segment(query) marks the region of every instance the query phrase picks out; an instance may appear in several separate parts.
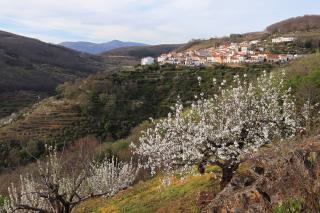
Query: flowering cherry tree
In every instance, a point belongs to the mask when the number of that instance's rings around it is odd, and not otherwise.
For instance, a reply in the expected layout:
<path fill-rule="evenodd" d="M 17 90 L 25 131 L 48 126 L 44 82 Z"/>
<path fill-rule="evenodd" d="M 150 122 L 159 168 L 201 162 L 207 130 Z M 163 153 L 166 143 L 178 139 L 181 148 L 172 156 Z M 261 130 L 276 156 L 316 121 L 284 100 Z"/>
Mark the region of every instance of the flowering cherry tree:
<path fill-rule="evenodd" d="M 16 212 L 22 213 L 27 212 L 54 213 L 68 213 L 81 202 L 93 197 L 102 196 L 111 196 L 133 183 L 137 170 L 132 163 L 122 163 L 113 158 L 110 160 L 107 159 L 100 163 L 93 163 L 81 168 L 77 173 L 72 173 L 66 172 L 64 167 L 63 160 L 59 158 L 56 151 L 51 151 L 46 162 L 38 162 L 38 175 L 21 175 L 19 188 L 12 184 L 9 188 L 9 199 L 5 202 L 4 209 L 7 213 Z"/>
<path fill-rule="evenodd" d="M 171 171 L 179 169 L 187 169 L 195 164 L 202 165 L 210 161 L 222 168 L 222 177 L 221 186 L 223 187 L 231 180 L 233 173 L 239 165 L 241 156 L 245 154 L 249 154 L 255 151 L 263 145 L 269 143 L 275 139 L 284 139 L 292 137 L 300 130 L 302 122 L 298 115 L 293 96 L 290 93 L 290 89 L 286 89 L 284 83 L 284 75 L 268 74 L 265 73 L 253 83 L 240 80 L 239 76 L 235 76 L 232 86 L 224 88 L 226 81 L 222 82 L 216 95 L 211 98 L 206 99 L 202 93 L 193 103 L 191 107 L 185 108 L 182 103 L 178 101 L 175 106 L 173 113 L 169 113 L 167 118 L 163 119 L 156 123 L 154 128 L 150 128 L 140 137 L 138 145 L 132 144 L 133 149 L 136 154 L 140 155 L 145 162 L 145 166 L 150 168 L 153 175 L 159 168 L 167 171 Z"/>

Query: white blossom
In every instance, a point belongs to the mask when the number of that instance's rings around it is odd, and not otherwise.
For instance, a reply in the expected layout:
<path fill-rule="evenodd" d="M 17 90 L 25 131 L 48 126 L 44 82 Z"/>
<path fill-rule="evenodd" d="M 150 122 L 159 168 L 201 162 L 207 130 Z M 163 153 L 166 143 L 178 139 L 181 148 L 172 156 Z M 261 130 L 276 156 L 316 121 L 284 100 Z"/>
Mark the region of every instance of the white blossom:
<path fill-rule="evenodd" d="M 81 202 L 87 199 L 98 196 L 111 196 L 132 184 L 135 178 L 137 170 L 131 162 L 127 163 L 119 162 L 115 159 L 105 160 L 101 163 L 92 162 L 88 167 L 79 171 L 77 175 L 73 174 L 69 174 L 64 171 L 62 159 L 59 158 L 57 152 L 53 150 L 50 153 L 46 162 L 38 162 L 38 172 L 37 176 L 29 174 L 21 175 L 20 180 L 20 186 L 18 187 L 13 184 L 9 187 L 9 199 L 5 202 L 4 209 L 7 213 L 16 212 L 20 213 L 35 212 L 51 212 L 55 213 L 62 212 L 71 212 L 74 207 Z"/>
<path fill-rule="evenodd" d="M 202 79 L 199 75 L 197 78 L 199 86 L 201 86 L 201 81 Z"/>
<path fill-rule="evenodd" d="M 146 160 L 145 167 L 150 168 L 153 175 L 159 167 L 168 172 L 178 169 L 186 169 L 191 166 L 203 162 L 212 161 L 217 163 L 222 162 L 228 162 L 230 164 L 239 162 L 241 155 L 251 153 L 257 150 L 263 145 L 271 142 L 276 139 L 284 139 L 292 137 L 297 133 L 301 126 L 301 118 L 299 118 L 295 104 L 295 99 L 285 87 L 282 75 L 268 74 L 264 73 L 255 83 L 241 82 L 239 77 L 236 75 L 234 85 L 225 89 L 219 88 L 218 95 L 214 95 L 212 98 L 206 99 L 202 95 L 192 103 L 190 107 L 186 110 L 181 102 L 177 103 L 174 111 L 166 118 L 155 124 L 155 127 L 147 130 L 139 139 L 139 146 L 132 145 L 134 152 Z M 226 85 L 225 79 L 220 85 Z M 304 112 L 304 117 L 308 117 Z"/>

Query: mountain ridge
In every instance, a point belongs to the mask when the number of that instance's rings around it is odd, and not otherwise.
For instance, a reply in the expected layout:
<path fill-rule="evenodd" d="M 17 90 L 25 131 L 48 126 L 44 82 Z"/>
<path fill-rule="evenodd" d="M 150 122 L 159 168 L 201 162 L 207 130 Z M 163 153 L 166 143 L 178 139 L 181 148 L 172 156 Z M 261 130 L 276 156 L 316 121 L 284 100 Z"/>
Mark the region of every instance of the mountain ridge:
<path fill-rule="evenodd" d="M 123 47 L 140 46 L 148 46 L 147 44 L 135 42 L 129 42 L 131 41 L 126 42 L 118 40 L 112 40 L 112 41 L 100 43 L 89 42 L 85 41 L 69 42 L 63 42 L 59 44 L 59 45 L 78 51 L 93 54 L 99 54 L 110 50 L 119 48 Z"/>
<path fill-rule="evenodd" d="M 320 15 L 305 15 L 303 16 L 299 16 L 280 21 L 268 26 L 265 30 L 272 33 L 286 33 L 300 31 L 307 31 L 316 29 L 320 29 Z"/>

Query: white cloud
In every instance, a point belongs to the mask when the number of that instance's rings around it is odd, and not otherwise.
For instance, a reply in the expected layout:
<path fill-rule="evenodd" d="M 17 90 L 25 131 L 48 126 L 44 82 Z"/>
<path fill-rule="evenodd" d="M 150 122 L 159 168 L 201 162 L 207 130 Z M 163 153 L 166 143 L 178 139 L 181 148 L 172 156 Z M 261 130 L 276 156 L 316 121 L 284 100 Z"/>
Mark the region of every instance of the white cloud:
<path fill-rule="evenodd" d="M 293 0 L 271 0 L 267 2 L 252 0 L 228 0 L 224 1 L 216 0 L 63 0 L 0 0 L 0 25 L 1 29 L 36 37 L 47 41 L 56 42 L 79 39 L 100 42 L 115 39 L 137 41 L 149 43 L 168 43 L 185 42 L 193 38 L 205 38 L 232 33 L 261 30 L 268 24 L 291 16 L 302 15 L 306 13 L 315 13 L 320 6 L 320 2 L 309 0 L 305 1 Z"/>

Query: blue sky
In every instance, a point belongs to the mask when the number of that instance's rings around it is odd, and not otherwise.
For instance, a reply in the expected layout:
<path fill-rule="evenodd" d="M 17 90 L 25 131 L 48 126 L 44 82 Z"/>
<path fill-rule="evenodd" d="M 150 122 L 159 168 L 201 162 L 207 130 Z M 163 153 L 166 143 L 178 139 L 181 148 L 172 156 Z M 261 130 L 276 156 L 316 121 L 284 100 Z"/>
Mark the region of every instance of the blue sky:
<path fill-rule="evenodd" d="M 181 43 L 197 38 L 207 38 L 245 32 L 260 31 L 270 24 L 291 17 L 300 16 L 306 14 L 320 14 L 320 0 L 271 0 L 265 1 L 257 0 L 142 0 L 19 0 L 0 0 L 0 29 L 19 34 L 40 39 L 47 42 L 56 43 L 64 41 L 81 41 L 103 42 L 115 39 L 140 42 L 151 44 L 170 43 Z"/>

